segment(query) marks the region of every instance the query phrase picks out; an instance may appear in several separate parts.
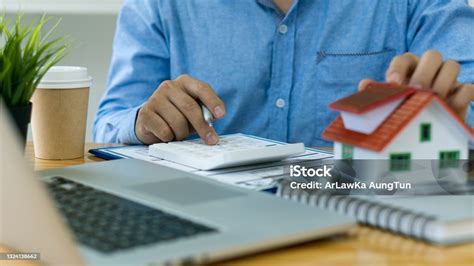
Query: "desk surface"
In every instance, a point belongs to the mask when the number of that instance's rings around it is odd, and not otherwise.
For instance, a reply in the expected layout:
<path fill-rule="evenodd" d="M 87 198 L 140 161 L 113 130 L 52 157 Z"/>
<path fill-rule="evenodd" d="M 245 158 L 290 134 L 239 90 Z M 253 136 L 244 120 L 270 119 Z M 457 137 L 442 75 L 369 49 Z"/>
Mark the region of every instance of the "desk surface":
<path fill-rule="evenodd" d="M 239 265 L 326 265 L 332 264 L 339 265 L 474 265 L 474 243 L 450 247 L 446 248 L 428 245 L 424 243 L 392 234 L 365 226 L 357 226 L 346 236 L 339 236 L 328 239 L 316 241 L 249 256 L 218 264 Z M 101 159 L 88 155 L 83 158 L 64 161 L 51 161 L 35 159 L 33 145 L 28 142 L 26 152 L 26 157 L 34 166 L 35 170 L 41 170 L 101 161 Z M 101 147 L 105 145 L 86 144 L 86 150 L 92 147 Z M 0 246 L 0 252 L 4 252 L 5 248 Z"/>

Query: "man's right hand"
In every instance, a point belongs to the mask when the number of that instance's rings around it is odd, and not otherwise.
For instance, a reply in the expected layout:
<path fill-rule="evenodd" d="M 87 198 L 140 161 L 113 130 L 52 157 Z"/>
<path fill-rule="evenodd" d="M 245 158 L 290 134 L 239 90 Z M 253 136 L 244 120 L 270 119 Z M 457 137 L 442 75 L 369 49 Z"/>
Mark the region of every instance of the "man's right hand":
<path fill-rule="evenodd" d="M 212 113 L 215 119 L 219 119 L 225 116 L 225 106 L 223 102 L 208 84 L 192 78 L 187 75 L 181 75 L 176 79 L 162 82 L 158 88 L 149 99 L 143 107 L 139 110 L 135 126 L 136 134 L 139 140 L 145 144 L 150 144 L 184 139 L 193 132 L 197 132 L 202 139 L 209 145 L 217 144 L 219 140 L 214 128 L 208 125 L 204 118 L 200 107 L 200 103 L 204 104 Z"/>

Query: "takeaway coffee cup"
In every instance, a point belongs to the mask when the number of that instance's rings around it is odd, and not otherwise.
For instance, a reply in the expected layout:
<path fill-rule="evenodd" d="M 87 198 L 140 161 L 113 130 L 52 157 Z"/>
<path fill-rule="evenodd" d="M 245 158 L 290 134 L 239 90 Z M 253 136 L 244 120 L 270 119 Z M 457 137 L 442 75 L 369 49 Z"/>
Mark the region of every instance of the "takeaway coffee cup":
<path fill-rule="evenodd" d="M 32 130 L 36 157 L 41 159 L 62 160 L 78 158 L 84 156 L 84 147 L 89 94 L 92 80 L 89 76 L 87 68 L 79 67 L 75 67 L 57 66 L 50 69 L 43 78 L 37 88 L 32 99 L 33 104 L 32 119 Z"/>

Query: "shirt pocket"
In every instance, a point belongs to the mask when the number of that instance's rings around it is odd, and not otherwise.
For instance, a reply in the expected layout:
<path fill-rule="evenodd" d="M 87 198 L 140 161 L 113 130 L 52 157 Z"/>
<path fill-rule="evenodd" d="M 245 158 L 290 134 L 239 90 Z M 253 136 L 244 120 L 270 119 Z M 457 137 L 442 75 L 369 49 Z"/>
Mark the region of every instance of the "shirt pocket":
<path fill-rule="evenodd" d="M 316 75 L 323 89 L 334 91 L 336 88 L 338 93 L 343 95 L 355 91 L 360 80 L 365 79 L 372 79 L 380 81 L 384 80 L 385 73 L 392 59 L 396 54 L 396 50 L 389 48 L 372 51 L 339 51 L 335 52 L 329 51 L 319 51 L 316 56 L 315 60 L 316 68 Z"/>

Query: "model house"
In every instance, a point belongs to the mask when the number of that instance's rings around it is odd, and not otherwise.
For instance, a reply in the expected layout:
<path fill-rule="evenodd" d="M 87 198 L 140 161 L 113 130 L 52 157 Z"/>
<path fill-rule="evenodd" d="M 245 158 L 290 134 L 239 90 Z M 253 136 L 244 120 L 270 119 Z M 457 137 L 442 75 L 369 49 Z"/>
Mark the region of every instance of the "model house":
<path fill-rule="evenodd" d="M 374 83 L 365 90 L 339 100 L 331 104 L 331 108 L 341 113 L 323 133 L 323 139 L 334 141 L 334 151 L 336 159 L 378 159 L 389 160 L 401 170 L 410 166 L 405 162 L 415 159 L 421 159 L 438 160 L 448 162 L 468 159 L 468 142 L 474 138 L 474 131 L 459 118 L 441 98 L 431 91 L 416 89 L 404 86 Z"/>

